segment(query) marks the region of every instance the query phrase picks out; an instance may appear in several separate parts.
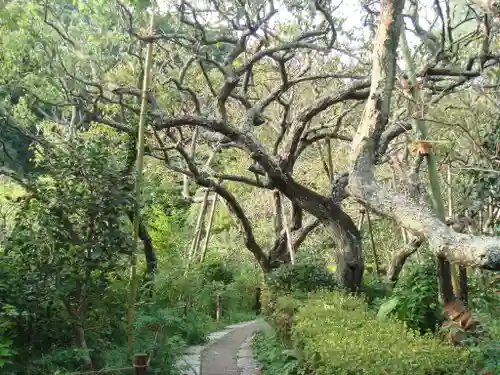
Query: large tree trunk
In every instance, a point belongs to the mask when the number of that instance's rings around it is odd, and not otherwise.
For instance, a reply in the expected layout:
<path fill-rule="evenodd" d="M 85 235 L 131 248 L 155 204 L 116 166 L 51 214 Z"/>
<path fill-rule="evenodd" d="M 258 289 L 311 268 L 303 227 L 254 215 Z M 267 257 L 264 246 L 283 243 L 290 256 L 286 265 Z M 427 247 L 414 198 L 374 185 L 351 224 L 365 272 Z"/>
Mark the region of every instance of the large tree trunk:
<path fill-rule="evenodd" d="M 357 291 L 361 284 L 364 267 L 361 244 L 361 236 L 360 232 L 349 215 L 344 212 L 332 197 L 325 197 L 297 183 L 291 177 L 286 180 L 273 180 L 274 185 L 285 195 L 292 200 L 304 210 L 317 218 L 332 237 L 337 246 L 335 251 L 338 277 L 342 286 L 352 291 Z"/>

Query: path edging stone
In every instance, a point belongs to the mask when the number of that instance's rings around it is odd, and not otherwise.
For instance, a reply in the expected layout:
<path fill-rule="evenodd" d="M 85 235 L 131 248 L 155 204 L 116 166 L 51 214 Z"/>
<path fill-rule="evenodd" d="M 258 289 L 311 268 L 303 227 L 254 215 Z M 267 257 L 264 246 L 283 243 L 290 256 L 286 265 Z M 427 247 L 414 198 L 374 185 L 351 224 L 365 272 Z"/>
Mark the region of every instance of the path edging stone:
<path fill-rule="evenodd" d="M 245 340 L 241 346 L 238 352 L 237 357 L 237 365 L 240 375 L 254 375 L 260 371 L 260 365 L 254 357 L 252 348 L 254 339 L 256 334 L 254 333 Z"/>

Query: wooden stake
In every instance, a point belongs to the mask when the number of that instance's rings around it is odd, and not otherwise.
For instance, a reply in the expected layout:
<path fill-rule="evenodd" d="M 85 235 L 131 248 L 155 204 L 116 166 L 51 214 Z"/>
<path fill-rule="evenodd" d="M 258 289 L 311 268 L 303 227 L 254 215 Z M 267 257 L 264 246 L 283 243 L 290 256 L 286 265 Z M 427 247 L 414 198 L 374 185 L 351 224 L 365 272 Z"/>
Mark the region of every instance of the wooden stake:
<path fill-rule="evenodd" d="M 282 207 L 281 211 L 282 215 L 283 226 L 284 226 L 287 239 L 287 245 L 290 257 L 290 260 L 292 265 L 296 263 L 295 253 L 293 247 L 292 238 L 289 226 L 288 227 L 287 212 L 286 205 L 283 199 L 283 196 L 280 191 L 280 195 Z"/>
<path fill-rule="evenodd" d="M 375 266 L 376 274 L 380 276 L 380 269 L 378 255 L 376 249 L 374 240 L 373 235 L 371 221 L 370 217 L 369 212 L 370 211 L 366 210 L 366 214 L 370 239 L 372 248 L 373 255 Z"/>
<path fill-rule="evenodd" d="M 221 298 L 220 294 L 217 294 L 216 299 L 216 321 L 219 322 L 221 317 Z"/>
<path fill-rule="evenodd" d="M 364 217 L 366 212 L 365 208 L 362 208 L 358 211 L 362 214 L 361 215 L 358 222 L 358 228 L 360 232 L 364 222 Z"/>
<path fill-rule="evenodd" d="M 148 369 L 148 355 L 146 354 L 136 354 L 133 366 L 134 368 L 134 374 L 137 375 L 147 375 Z"/>

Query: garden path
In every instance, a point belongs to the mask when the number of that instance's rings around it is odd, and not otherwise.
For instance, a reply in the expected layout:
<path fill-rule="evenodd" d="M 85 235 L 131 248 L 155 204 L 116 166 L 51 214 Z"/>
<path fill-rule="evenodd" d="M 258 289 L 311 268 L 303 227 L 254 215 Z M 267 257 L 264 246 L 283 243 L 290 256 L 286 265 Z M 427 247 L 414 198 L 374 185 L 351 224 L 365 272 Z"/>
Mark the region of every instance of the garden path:
<path fill-rule="evenodd" d="M 185 375 L 257 375 L 259 372 L 259 366 L 257 362 L 253 357 L 252 348 L 251 349 L 253 335 L 257 332 L 268 327 L 263 319 L 256 320 L 237 324 L 229 326 L 220 331 L 210 334 L 208 343 L 202 346 L 195 346 L 189 348 L 180 365 L 188 368 L 182 373 Z"/>

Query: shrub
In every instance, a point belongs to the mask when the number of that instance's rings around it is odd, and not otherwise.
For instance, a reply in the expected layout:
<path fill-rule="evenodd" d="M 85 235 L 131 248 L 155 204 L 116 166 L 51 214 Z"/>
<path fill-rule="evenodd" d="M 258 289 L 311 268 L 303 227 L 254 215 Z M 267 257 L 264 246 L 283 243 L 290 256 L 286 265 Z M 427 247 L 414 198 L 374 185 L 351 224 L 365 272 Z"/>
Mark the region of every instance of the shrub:
<path fill-rule="evenodd" d="M 286 264 L 272 271 L 268 276 L 266 281 L 270 289 L 281 292 L 311 292 L 323 289 L 334 290 L 338 285 L 334 274 L 329 270 L 325 264 L 317 262 L 307 263 L 291 265 L 292 264 Z"/>
<path fill-rule="evenodd" d="M 262 366 L 261 371 L 261 375 L 292 375 L 307 374 L 304 364 L 302 360 L 301 354 L 294 350 L 288 349 L 282 342 L 276 334 L 272 332 L 261 333 L 256 334 L 253 345 L 253 351 L 255 354 L 256 358 Z"/>
<path fill-rule="evenodd" d="M 363 373 L 363 375 L 398 374 L 427 375 L 464 374 L 468 364 L 468 352 L 445 344 L 429 334 L 421 336 L 416 332 L 405 327 L 404 323 L 390 319 L 379 322 L 363 300 L 336 291 L 328 293 L 319 293 L 300 309 L 295 316 L 292 331 L 292 341 L 303 353 L 305 359 L 314 369 L 315 375 L 351 375 Z"/>
<path fill-rule="evenodd" d="M 224 262 L 220 261 L 213 261 L 210 263 L 202 263 L 199 267 L 200 273 L 203 279 L 207 282 L 220 282 L 224 284 L 228 284 L 234 282 L 234 276 L 232 271 Z"/>
<path fill-rule="evenodd" d="M 372 274 L 367 274 L 366 271 L 363 277 L 363 282 L 361 286 L 360 291 L 364 296 L 366 300 L 371 306 L 375 307 L 386 297 L 390 295 L 391 291 L 389 287 L 385 278 L 379 277 Z"/>
<path fill-rule="evenodd" d="M 289 340 L 293 321 L 293 318 L 299 307 L 300 301 L 299 301 L 291 296 L 281 296 L 276 299 L 274 310 L 270 316 L 271 323 L 273 324 L 276 329 L 278 335 L 281 339 L 285 341 Z"/>
<path fill-rule="evenodd" d="M 394 289 L 392 295 L 381 307 L 378 316 L 383 317 L 391 315 L 396 317 L 407 324 L 409 328 L 416 329 L 423 333 L 430 331 L 435 331 L 438 322 L 442 321 L 442 317 L 441 308 L 437 300 L 439 293 L 435 267 L 434 263 L 424 265 L 416 265 L 409 267 Z"/>

